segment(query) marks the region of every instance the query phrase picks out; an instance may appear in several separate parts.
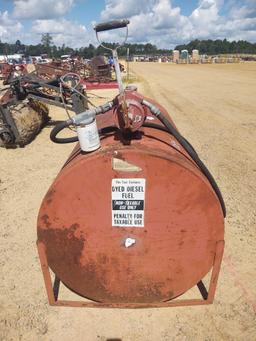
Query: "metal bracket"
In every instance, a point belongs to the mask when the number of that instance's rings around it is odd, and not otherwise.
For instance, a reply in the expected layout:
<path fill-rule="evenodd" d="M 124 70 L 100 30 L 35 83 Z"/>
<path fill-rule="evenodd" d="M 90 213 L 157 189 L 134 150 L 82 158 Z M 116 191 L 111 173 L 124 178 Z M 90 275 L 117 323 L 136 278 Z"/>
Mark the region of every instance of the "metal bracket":
<path fill-rule="evenodd" d="M 156 303 L 109 303 L 89 301 L 88 302 L 78 301 L 60 300 L 58 299 L 60 284 L 60 280 L 55 276 L 54 285 L 51 278 L 44 242 L 37 242 L 38 251 L 46 289 L 48 300 L 50 305 L 55 306 L 77 307 L 98 308 L 117 308 L 121 309 L 128 308 L 126 309 L 151 308 L 169 307 L 190 306 L 212 304 L 214 299 L 219 273 L 220 271 L 224 248 L 224 242 L 223 240 L 216 242 L 215 256 L 213 262 L 213 264 L 208 292 L 204 284 L 201 279 L 197 285 L 203 299 L 178 299 L 176 298 L 169 301 Z"/>

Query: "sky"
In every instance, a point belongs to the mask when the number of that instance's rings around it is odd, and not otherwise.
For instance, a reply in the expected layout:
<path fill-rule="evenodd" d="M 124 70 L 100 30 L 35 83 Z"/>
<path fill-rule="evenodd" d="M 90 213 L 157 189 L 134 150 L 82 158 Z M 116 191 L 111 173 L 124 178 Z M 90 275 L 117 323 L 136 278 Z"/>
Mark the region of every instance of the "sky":
<path fill-rule="evenodd" d="M 173 48 L 179 44 L 187 43 L 194 39 L 214 39 L 245 40 L 256 43 L 256 0 L 247 0 L 243 1 L 237 0 L 201 0 L 197 1 L 173 0 L 0 0 L 0 41 L 5 42 L 15 42 L 18 38 L 22 43 L 31 44 L 36 44 L 40 42 L 42 33 L 51 33 L 54 43 L 58 46 L 64 45 L 77 48 L 91 44 L 97 45 L 93 29 L 94 23 L 117 19 L 129 18 L 130 22 L 129 29 L 129 43 L 151 43 L 156 45 L 160 48 Z M 122 29 L 105 33 L 102 37 L 105 41 L 117 41 L 123 33 Z"/>

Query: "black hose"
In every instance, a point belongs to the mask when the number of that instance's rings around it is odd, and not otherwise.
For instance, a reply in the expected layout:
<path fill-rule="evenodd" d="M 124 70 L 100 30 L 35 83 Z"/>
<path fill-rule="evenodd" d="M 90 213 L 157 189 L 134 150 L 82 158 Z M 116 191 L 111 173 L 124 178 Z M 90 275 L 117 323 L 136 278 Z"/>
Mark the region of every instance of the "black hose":
<path fill-rule="evenodd" d="M 157 117 L 164 125 L 168 130 L 169 133 L 174 136 L 177 140 L 188 153 L 193 160 L 201 170 L 202 172 L 206 177 L 210 183 L 218 198 L 220 202 L 222 209 L 224 217 L 226 217 L 226 209 L 224 201 L 220 190 L 215 180 L 205 165 L 201 160 L 191 145 L 176 129 L 166 117 L 161 113 L 159 113 Z"/>
<path fill-rule="evenodd" d="M 143 126 L 160 130 L 167 132 L 176 138 L 177 140 L 186 151 L 201 170 L 206 177 L 210 183 L 218 198 L 220 202 L 222 209 L 224 217 L 226 217 L 226 209 L 224 201 L 220 190 L 215 180 L 205 165 L 201 160 L 192 145 L 182 136 L 165 116 L 161 112 L 158 116 L 158 119 L 162 122 L 164 126 L 159 125 L 159 124 L 144 122 Z M 70 125 L 70 122 L 64 121 L 54 127 L 50 134 L 50 138 L 53 142 L 61 144 L 77 142 L 79 138 L 76 136 L 68 138 L 58 138 L 56 137 L 58 133 Z M 99 135 L 110 133 L 119 129 L 115 126 L 111 126 L 99 129 Z"/>
<path fill-rule="evenodd" d="M 67 128 L 70 124 L 71 123 L 67 121 L 63 121 L 63 122 L 58 123 L 52 130 L 50 134 L 50 138 L 54 143 L 63 144 L 69 143 L 73 143 L 78 141 L 78 137 L 77 136 L 65 138 L 57 138 L 58 133 L 60 133 L 63 129 Z"/>
<path fill-rule="evenodd" d="M 63 121 L 59 122 L 58 123 L 52 131 L 50 135 L 51 140 L 55 143 L 63 144 L 70 143 L 78 142 L 78 137 L 76 136 L 69 138 L 56 138 L 56 135 L 62 130 L 68 126 L 62 124 L 65 122 Z M 146 127 L 160 130 L 169 133 L 169 130 L 164 126 L 159 124 L 147 122 L 144 122 L 143 126 Z M 101 135 L 114 132 L 115 131 L 119 130 L 117 126 L 110 126 L 99 129 L 99 135 Z M 195 150 L 191 144 L 184 138 L 193 150 L 195 154 L 197 154 Z"/>
<path fill-rule="evenodd" d="M 57 138 L 57 136 L 63 129 L 67 128 L 70 124 L 70 123 L 66 121 L 62 121 L 56 125 L 52 130 L 50 134 L 50 138 L 52 142 L 60 144 L 64 144 L 78 142 L 78 136 L 75 136 L 67 138 Z M 106 134 L 117 130 L 119 129 L 115 126 L 110 126 L 108 127 L 102 128 L 98 130 L 100 136 L 101 135 Z"/>
<path fill-rule="evenodd" d="M 99 134 L 99 135 L 103 135 L 111 133 L 119 130 L 120 129 L 116 126 L 107 126 L 109 127 L 105 127 L 98 130 Z"/>
<path fill-rule="evenodd" d="M 148 122 L 144 122 L 143 126 L 146 127 L 157 129 L 165 132 L 169 133 L 169 131 L 165 126 L 155 123 Z M 197 153 L 194 148 L 190 143 L 190 142 L 183 137 L 183 138 L 190 146 L 196 155 L 197 155 Z"/>

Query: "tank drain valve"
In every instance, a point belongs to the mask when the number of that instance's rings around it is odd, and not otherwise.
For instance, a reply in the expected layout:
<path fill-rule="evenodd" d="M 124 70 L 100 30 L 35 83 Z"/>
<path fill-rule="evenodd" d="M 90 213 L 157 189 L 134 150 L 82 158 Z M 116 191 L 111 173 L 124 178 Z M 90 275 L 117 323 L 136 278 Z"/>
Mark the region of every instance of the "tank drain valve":
<path fill-rule="evenodd" d="M 136 240 L 132 238 L 126 238 L 125 243 L 124 244 L 126 248 L 130 248 L 132 246 L 136 243 Z"/>

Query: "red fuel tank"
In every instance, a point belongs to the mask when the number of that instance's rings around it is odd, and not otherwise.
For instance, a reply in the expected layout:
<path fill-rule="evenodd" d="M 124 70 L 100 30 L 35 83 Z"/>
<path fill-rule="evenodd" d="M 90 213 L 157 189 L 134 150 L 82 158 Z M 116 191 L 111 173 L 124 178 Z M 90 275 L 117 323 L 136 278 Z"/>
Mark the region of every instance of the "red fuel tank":
<path fill-rule="evenodd" d="M 203 300 L 193 300 L 175 305 L 211 303 L 214 295 L 223 249 L 224 229 L 224 217 L 218 198 L 208 180 L 178 141 L 173 136 L 162 130 L 149 126 L 141 128 L 130 137 L 124 136 L 119 130 L 107 131 L 101 136 L 101 148 L 92 153 L 83 153 L 77 146 L 45 196 L 38 216 L 38 246 L 49 298 L 51 304 L 59 304 L 52 292 L 48 266 L 62 283 L 81 296 L 106 306 L 132 307 L 149 306 L 163 306 L 171 300 L 181 295 L 197 284 L 203 296 Z M 115 125 L 115 114 L 111 111 L 97 120 L 100 128 Z M 208 294 L 201 280 L 213 267 L 213 273 Z M 146 123 L 159 123 L 158 119 L 147 113 Z M 158 105 L 167 118 L 166 111 Z"/>

